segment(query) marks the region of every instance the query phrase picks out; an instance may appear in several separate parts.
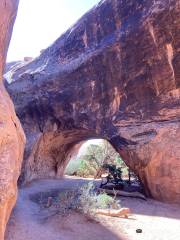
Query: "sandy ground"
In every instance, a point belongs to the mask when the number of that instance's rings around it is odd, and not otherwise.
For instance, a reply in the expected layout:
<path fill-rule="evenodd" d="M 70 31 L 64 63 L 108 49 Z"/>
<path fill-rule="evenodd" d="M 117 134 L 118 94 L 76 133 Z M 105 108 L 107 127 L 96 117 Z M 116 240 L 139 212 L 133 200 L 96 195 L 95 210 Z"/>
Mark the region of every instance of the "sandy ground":
<path fill-rule="evenodd" d="M 18 200 L 15 208 L 12 214 L 7 228 L 5 240 L 107 240 L 180 240 L 180 206 L 165 204 L 151 200 L 145 201 L 137 199 L 125 198 L 121 198 L 121 203 L 122 207 L 127 207 L 131 208 L 133 214 L 131 215 L 129 219 L 100 216 L 98 217 L 97 222 L 77 213 L 71 213 L 67 216 L 56 215 L 48 218 L 41 212 L 39 206 L 31 201 L 29 195 L 44 191 L 45 192 L 54 189 L 72 189 L 87 182 L 88 180 L 73 178 L 66 178 L 61 180 L 41 180 L 34 182 L 20 190 Z M 143 232 L 139 234 L 135 232 L 137 228 L 141 228 Z"/>

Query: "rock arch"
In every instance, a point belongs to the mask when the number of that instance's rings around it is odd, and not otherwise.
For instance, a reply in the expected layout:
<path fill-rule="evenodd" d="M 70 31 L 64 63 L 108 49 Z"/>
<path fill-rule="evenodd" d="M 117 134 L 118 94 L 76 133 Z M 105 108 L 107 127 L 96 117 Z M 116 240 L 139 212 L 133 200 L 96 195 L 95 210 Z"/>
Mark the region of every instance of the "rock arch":
<path fill-rule="evenodd" d="M 101 2 L 84 16 L 71 28 L 52 44 L 48 49 L 44 50 L 38 58 L 22 67 L 11 72 L 13 82 L 8 86 L 8 90 L 14 101 L 18 115 L 21 120 L 27 136 L 27 144 L 24 165 L 24 173 L 32 173 L 31 165 L 33 161 L 39 164 L 35 159 L 34 151 L 44 136 L 66 131 L 86 131 L 86 138 L 92 132 L 110 141 L 123 157 L 126 162 L 140 177 L 151 196 L 158 200 L 179 203 L 180 199 L 180 150 L 178 141 L 180 133 L 180 122 L 179 101 L 180 97 L 179 56 L 179 39 L 177 30 L 179 26 L 178 18 L 179 12 L 179 5 L 177 0 L 143 1 L 135 0 L 129 1 L 107 0 Z M 74 133 L 73 142 L 77 136 Z M 26 166 L 30 166 L 27 170 Z"/>

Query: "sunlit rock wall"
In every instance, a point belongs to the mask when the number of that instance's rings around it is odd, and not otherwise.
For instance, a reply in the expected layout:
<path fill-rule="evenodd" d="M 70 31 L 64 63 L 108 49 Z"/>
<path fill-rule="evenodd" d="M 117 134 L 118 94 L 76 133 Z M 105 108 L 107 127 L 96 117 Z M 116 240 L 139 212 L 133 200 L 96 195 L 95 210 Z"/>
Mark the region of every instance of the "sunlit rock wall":
<path fill-rule="evenodd" d="M 3 78 L 2 78 L 6 57 L 8 47 L 16 14 L 18 3 L 18 1 L 14 0 L 1 0 L 0 3 L 0 240 L 3 240 L 4 238 L 5 227 L 12 209 L 14 205 L 16 200 L 17 190 L 17 180 L 19 176 L 20 172 L 22 158 L 24 146 L 25 139 L 23 131 L 17 118 L 14 109 L 14 107 L 3 85 Z"/>

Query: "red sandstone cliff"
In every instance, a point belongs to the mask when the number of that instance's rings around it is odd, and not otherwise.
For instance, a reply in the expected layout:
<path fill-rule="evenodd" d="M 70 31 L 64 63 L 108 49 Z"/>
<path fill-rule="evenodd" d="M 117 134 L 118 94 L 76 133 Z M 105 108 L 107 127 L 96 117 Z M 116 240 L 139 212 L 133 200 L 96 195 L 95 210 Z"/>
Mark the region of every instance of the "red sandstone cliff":
<path fill-rule="evenodd" d="M 6 60 L 6 56 L 13 25 L 15 19 L 18 3 L 18 1 L 14 0 L 1 0 L 0 3 L 0 240 L 4 240 L 4 233 L 7 222 L 12 209 L 14 205 L 16 200 L 17 190 L 17 180 L 19 176 L 24 146 L 25 139 L 23 131 L 20 125 L 19 121 L 16 116 L 13 105 L 3 85 L 2 77 L 4 66 Z"/>

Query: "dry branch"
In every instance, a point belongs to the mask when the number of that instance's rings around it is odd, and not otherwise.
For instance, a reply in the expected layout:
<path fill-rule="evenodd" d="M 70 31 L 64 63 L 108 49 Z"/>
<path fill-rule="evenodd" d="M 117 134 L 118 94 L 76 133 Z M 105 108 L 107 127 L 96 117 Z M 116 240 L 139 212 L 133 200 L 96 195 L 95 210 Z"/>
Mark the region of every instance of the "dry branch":
<path fill-rule="evenodd" d="M 113 209 L 100 209 L 96 210 L 96 214 L 99 214 L 107 216 L 116 217 L 123 217 L 128 218 L 128 216 L 131 212 L 129 208 L 122 208 L 117 210 Z"/>

